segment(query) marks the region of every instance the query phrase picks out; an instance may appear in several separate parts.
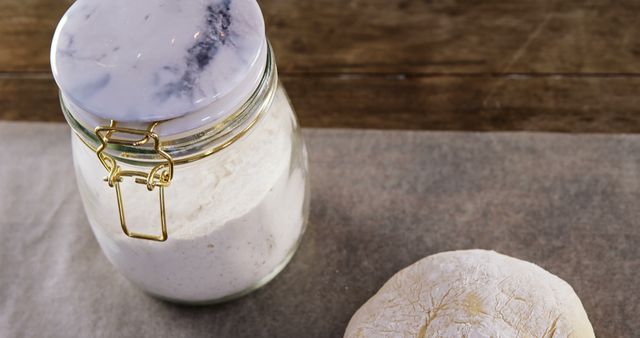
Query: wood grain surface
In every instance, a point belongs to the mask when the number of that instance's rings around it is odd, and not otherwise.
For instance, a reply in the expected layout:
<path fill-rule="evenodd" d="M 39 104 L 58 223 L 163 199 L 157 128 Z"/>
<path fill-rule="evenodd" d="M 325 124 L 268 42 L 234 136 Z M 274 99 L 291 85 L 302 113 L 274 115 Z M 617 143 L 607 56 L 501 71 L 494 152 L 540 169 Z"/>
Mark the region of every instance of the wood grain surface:
<path fill-rule="evenodd" d="M 521 130 L 575 132 L 640 133 L 640 106 L 637 98 L 640 70 L 640 1 L 550 1 L 445 0 L 437 1 L 376 0 L 319 0 L 311 1 L 271 0 L 260 2 L 265 15 L 268 33 L 277 55 L 280 73 L 304 126 L 397 129 L 446 130 Z M 57 22 L 71 2 L 67 0 L 2 0 L 0 6 L 0 117 L 5 120 L 62 121 L 48 62 L 51 36 Z"/>

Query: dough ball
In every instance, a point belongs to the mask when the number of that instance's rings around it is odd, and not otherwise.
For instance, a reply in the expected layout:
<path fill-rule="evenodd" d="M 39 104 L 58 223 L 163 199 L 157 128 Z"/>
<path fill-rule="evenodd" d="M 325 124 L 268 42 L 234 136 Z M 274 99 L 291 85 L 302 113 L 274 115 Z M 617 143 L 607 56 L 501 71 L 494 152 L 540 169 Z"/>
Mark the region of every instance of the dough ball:
<path fill-rule="evenodd" d="M 596 337 L 580 300 L 570 285 L 537 265 L 490 251 L 476 250 L 441 253 L 427 257 L 397 273 L 367 302 L 352 317 L 345 334 L 345 338 L 376 337 L 513 337 Z"/>

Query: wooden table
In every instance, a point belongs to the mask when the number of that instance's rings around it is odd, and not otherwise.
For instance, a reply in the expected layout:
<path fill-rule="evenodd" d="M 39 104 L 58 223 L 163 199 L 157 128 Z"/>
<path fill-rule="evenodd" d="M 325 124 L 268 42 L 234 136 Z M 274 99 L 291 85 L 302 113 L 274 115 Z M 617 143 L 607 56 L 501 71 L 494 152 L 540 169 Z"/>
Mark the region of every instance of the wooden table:
<path fill-rule="evenodd" d="M 345 147 L 346 131 L 308 130 L 310 137 L 317 133 L 311 153 L 317 170 L 312 171 L 315 189 L 310 229 L 298 255 L 277 285 L 221 308 L 163 310 L 174 322 L 178 317 L 176 332 L 205 332 L 240 327 L 229 323 L 257 317 L 253 312 L 266 309 L 282 322 L 282 311 L 295 309 L 293 322 L 316 321 L 304 328 L 312 336 L 340 335 L 350 315 L 394 272 L 427 254 L 460 247 L 486 247 L 532 260 L 568 279 L 581 295 L 599 337 L 637 336 L 637 242 L 637 152 L 628 136 L 580 136 L 557 143 L 550 138 L 560 135 L 476 134 L 446 139 L 434 133 L 394 133 L 396 143 L 376 142 L 375 132 L 353 131 L 355 146 Z M 277 57 L 280 74 L 305 127 L 477 131 L 551 131 L 577 133 L 640 133 L 640 1 L 514 0 L 260 0 Z M 55 84 L 49 71 L 49 49 L 53 30 L 72 0 L 0 0 L 0 120 L 62 122 Z M 41 288 L 39 283 L 27 290 L 26 302 L 42 302 L 41 310 L 52 304 L 32 293 L 54 292 L 58 300 L 74 294 L 80 288 Z M 51 219 L 81 215 L 79 202 L 64 201 L 63 211 L 45 215 L 51 224 L 75 224 Z M 79 309 L 92 316 L 103 304 L 69 296 Z M 47 206 L 49 184 L 60 184 L 60 180 L 47 180 L 36 186 L 37 200 Z M 259 322 L 261 333 L 292 329 L 276 321 Z M 84 246 L 61 259 L 101 257 L 94 244 L 88 257 Z M 534 136 L 547 142 L 536 146 L 508 141 L 494 142 L 504 136 L 524 140 Z M 104 291 L 116 284 L 86 284 L 85 269 L 70 280 Z M 511 160 L 502 162 L 481 152 L 493 147 Z M 29 257 L 55 257 L 38 244 Z M 231 319 L 203 320 L 224 311 L 235 311 Z M 464 218 L 452 212 L 468 197 Z M 52 319 L 28 310 L 21 318 Z M 40 270 L 27 263 L 26 268 L 44 276 L 53 263 Z M 573 145 L 584 137 L 595 151 Z M 423 148 L 436 149 L 428 160 L 420 157 Z M 429 192 L 406 182 L 429 182 Z M 393 213 L 385 214 L 371 206 L 391 206 Z M 389 166 L 385 159 L 390 153 L 400 166 Z M 468 137 L 484 139 L 484 143 L 460 141 Z M 410 151 L 385 152 L 389 145 Z M 123 293 L 113 293 L 126 301 L 137 301 Z M 68 247 L 84 245 L 88 241 L 75 240 Z M 255 326 L 241 326 L 247 336 Z M 62 233 L 60 227 L 50 226 L 47 231 Z M 366 258 L 381 265 L 360 264 Z M 287 298 L 282 295 L 304 295 L 302 299 Z M 78 269 L 76 262 L 60 266 Z M 8 242 L 24 249 L 21 241 Z M 111 318 L 88 322 L 108 323 Z M 586 170 L 599 163 L 599 170 Z M 399 248 L 400 253 L 383 251 Z M 459 188 L 466 183 L 472 190 Z M 71 322 L 53 321 L 64 326 Z M 144 302 L 138 308 L 149 309 Z"/>
<path fill-rule="evenodd" d="M 397 129 L 497 131 L 506 130 L 625 133 L 640 133 L 640 25 L 640 2 L 630 0 L 612 1 L 523 1 L 497 1 L 319 0 L 310 1 L 266 0 L 260 2 L 266 18 L 268 33 L 276 51 L 281 77 L 297 109 L 303 126 Z M 71 0 L 1 0 L 0 5 L 0 120 L 63 121 L 58 105 L 56 89 L 50 73 L 49 50 L 52 32 Z"/>

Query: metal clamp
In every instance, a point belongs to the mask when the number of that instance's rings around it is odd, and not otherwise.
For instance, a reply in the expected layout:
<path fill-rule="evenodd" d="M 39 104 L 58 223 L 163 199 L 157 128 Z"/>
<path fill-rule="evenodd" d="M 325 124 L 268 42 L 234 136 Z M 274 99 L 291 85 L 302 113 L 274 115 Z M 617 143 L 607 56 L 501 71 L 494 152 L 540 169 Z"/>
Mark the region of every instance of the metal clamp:
<path fill-rule="evenodd" d="M 161 143 L 158 136 L 154 131 L 159 122 L 152 123 L 146 130 L 116 127 L 116 121 L 111 121 L 110 125 L 96 128 L 95 133 L 102 144 L 95 151 L 101 163 L 109 173 L 105 180 L 111 188 L 115 188 L 120 221 L 123 232 L 129 237 L 139 239 L 163 242 L 168 239 L 166 217 L 164 189 L 169 186 L 173 177 L 174 161 L 161 147 Z M 137 233 L 129 231 L 126 222 L 122 195 L 120 184 L 125 177 L 133 177 L 136 184 L 145 185 L 149 191 L 153 191 L 157 186 L 159 192 L 161 235 L 153 235 Z M 154 141 L 154 150 L 167 161 L 159 164 L 147 172 L 128 170 L 122 170 L 113 157 L 109 156 L 104 152 L 109 144 L 133 146 L 142 146 L 151 141 Z M 112 137 L 115 133 L 139 136 L 142 138 L 135 140 L 130 140 Z"/>

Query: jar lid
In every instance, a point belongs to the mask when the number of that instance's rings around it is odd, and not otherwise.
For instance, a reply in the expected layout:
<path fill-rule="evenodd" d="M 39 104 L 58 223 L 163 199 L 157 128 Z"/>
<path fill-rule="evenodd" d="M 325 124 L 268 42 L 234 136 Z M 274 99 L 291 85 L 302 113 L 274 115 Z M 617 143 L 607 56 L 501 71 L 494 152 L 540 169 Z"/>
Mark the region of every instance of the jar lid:
<path fill-rule="evenodd" d="M 264 71 L 267 49 L 262 15 L 256 0 L 214 0 L 202 1 L 150 0 L 78 0 L 68 10 L 57 27 L 51 48 L 51 63 L 54 77 L 65 100 L 69 100 L 78 110 L 98 118 L 123 122 L 152 122 L 178 118 L 196 112 L 197 120 L 202 122 L 217 120 L 230 112 L 229 107 L 242 103 L 256 87 Z M 185 126 L 193 127 L 195 121 L 185 121 Z M 224 104 L 214 109 L 208 107 L 219 102 Z"/>

